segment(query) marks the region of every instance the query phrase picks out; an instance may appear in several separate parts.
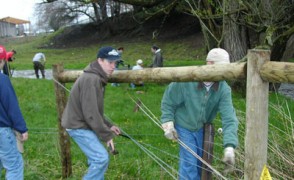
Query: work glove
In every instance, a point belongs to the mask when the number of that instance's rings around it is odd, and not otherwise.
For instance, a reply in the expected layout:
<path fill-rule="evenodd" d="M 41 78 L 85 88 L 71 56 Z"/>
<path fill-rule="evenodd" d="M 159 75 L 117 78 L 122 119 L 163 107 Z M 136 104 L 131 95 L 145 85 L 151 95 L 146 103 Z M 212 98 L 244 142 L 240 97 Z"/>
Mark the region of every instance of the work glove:
<path fill-rule="evenodd" d="M 232 147 L 226 147 L 224 150 L 224 155 L 223 162 L 225 163 L 225 167 L 224 172 L 226 174 L 233 171 L 235 162 L 235 157 L 234 148 Z"/>
<path fill-rule="evenodd" d="M 173 140 L 177 140 L 178 138 L 178 136 L 175 128 L 174 127 L 174 123 L 171 121 L 165 123 L 164 124 L 163 122 L 162 127 L 164 131 L 164 134 L 167 139 Z"/>

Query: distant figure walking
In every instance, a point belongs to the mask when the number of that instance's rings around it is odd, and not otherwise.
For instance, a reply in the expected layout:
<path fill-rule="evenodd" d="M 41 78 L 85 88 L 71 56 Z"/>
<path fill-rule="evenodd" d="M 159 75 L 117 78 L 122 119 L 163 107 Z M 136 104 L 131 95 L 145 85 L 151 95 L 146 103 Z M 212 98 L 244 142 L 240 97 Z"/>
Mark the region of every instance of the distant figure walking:
<path fill-rule="evenodd" d="M 148 67 L 154 67 L 152 68 L 159 67 L 163 67 L 163 57 L 161 53 L 161 49 L 155 45 L 154 44 L 151 48 L 151 52 L 155 55 L 153 56 L 153 60 L 152 64 Z"/>
<path fill-rule="evenodd" d="M 44 54 L 44 53 L 39 52 L 41 53 L 36 53 L 33 58 L 33 61 L 35 73 L 37 79 L 39 79 L 39 70 L 41 71 L 42 77 L 44 80 L 45 78 L 45 69 L 44 71 L 45 67 L 46 58 Z"/>

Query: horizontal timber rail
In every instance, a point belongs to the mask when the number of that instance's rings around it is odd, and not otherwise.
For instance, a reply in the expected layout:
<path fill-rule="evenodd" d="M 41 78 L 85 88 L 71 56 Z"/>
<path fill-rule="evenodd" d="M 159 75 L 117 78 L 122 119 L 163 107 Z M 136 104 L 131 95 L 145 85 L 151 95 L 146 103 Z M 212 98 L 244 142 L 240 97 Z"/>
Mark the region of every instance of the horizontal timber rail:
<path fill-rule="evenodd" d="M 119 70 L 114 72 L 109 79 L 109 82 L 127 83 L 132 82 L 142 81 L 147 82 L 177 82 L 200 81 L 212 81 L 229 80 L 246 79 L 246 62 L 237 63 L 233 63 L 224 65 L 213 65 L 193 66 L 175 67 L 153 68 L 146 68 L 142 70 Z M 278 62 L 267 62 L 261 67 L 260 74 L 262 79 L 266 81 L 273 82 L 285 82 L 294 83 L 294 63 Z M 78 71 L 69 70 L 71 71 L 66 71 L 59 73 L 58 80 L 63 83 L 69 82 L 73 82 L 84 72 L 80 70 Z"/>
<path fill-rule="evenodd" d="M 284 62 L 277 62 L 272 61 L 268 62 L 265 62 L 267 63 L 263 64 L 260 70 L 260 74 L 261 78 L 265 81 L 272 82 L 294 83 L 294 63 Z"/>
<path fill-rule="evenodd" d="M 146 68 L 142 70 L 119 70 L 114 72 L 109 79 L 109 82 L 127 83 L 132 82 L 142 81 L 147 82 L 176 82 L 199 81 L 206 81 L 210 80 L 213 81 L 228 80 L 245 79 L 245 74 L 246 70 L 245 67 L 246 63 L 233 63 L 225 65 L 213 65 L 193 66 L 175 67 L 153 68 Z M 75 81 L 84 71 L 64 71 L 59 74 L 58 79 L 62 83 Z"/>

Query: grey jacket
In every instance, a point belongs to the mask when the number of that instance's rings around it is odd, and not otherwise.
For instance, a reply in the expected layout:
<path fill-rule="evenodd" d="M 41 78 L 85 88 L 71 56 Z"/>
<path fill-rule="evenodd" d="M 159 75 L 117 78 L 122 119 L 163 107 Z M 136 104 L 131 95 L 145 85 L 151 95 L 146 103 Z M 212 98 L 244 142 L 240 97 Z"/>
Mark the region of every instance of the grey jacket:
<path fill-rule="evenodd" d="M 72 87 L 66 107 L 63 113 L 62 120 L 62 127 L 70 129 L 89 129 L 94 131 L 98 138 L 105 142 L 108 141 L 114 137 L 114 135 L 110 129 L 112 125 L 104 116 L 104 94 L 105 86 L 107 82 L 107 76 L 97 61 L 95 61 L 85 68 L 84 72 L 77 80 Z"/>
<path fill-rule="evenodd" d="M 155 67 L 153 68 L 158 67 L 163 67 L 163 57 L 161 53 L 161 51 L 159 48 L 155 53 L 153 57 L 153 63 L 149 66 L 151 67 Z"/>

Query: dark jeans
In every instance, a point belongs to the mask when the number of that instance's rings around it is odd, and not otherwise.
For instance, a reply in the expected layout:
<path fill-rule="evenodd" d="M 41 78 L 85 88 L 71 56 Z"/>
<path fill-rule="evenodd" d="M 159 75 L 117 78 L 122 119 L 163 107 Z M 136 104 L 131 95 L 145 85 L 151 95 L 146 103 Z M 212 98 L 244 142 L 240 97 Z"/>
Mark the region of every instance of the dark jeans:
<path fill-rule="evenodd" d="M 43 80 L 45 77 L 45 73 L 44 68 L 45 68 L 43 64 L 40 62 L 36 61 L 32 62 L 34 63 L 34 67 L 36 78 L 39 79 L 39 73 L 38 73 L 40 69 L 42 76 Z"/>
<path fill-rule="evenodd" d="M 9 63 L 5 61 L 5 63 L 3 67 L 3 74 L 8 75 L 6 76 L 11 76 Z"/>

